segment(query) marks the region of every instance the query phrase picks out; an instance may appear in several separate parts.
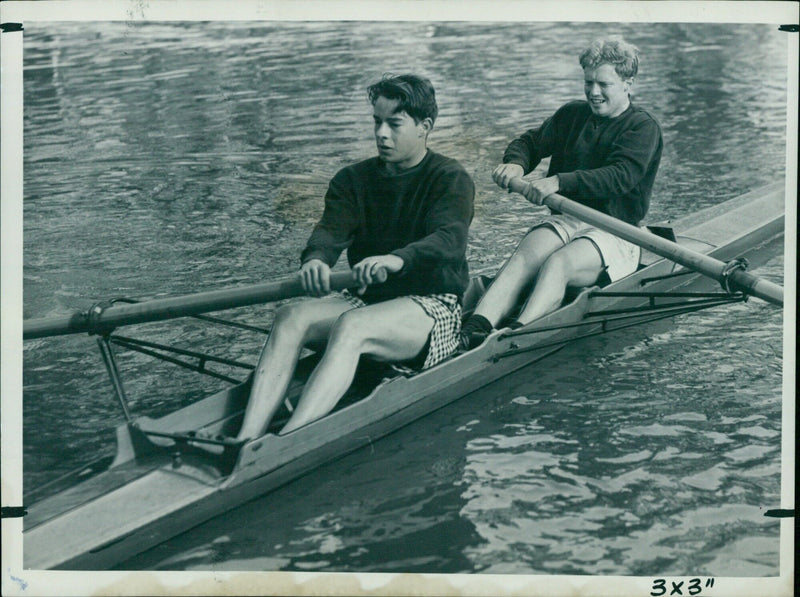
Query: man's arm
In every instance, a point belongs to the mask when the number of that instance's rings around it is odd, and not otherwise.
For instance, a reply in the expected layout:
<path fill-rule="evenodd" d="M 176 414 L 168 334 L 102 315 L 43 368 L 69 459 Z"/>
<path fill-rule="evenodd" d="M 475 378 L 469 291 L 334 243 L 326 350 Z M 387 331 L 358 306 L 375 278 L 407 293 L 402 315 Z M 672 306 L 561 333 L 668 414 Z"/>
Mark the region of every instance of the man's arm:
<path fill-rule="evenodd" d="M 523 174 L 527 174 L 534 170 L 541 160 L 552 155 L 556 143 L 560 137 L 559 124 L 566 109 L 569 108 L 569 104 L 560 109 L 552 116 L 544 121 L 540 127 L 528 130 L 519 137 L 511 142 L 506 149 L 503 156 L 502 164 L 515 164 L 521 166 L 523 170 Z"/>
<path fill-rule="evenodd" d="M 357 228 L 359 219 L 357 203 L 353 193 L 349 191 L 345 174 L 340 172 L 331 181 L 325 196 L 325 204 L 323 214 L 321 218 L 314 228 L 301 255 L 301 260 L 303 264 L 313 259 L 319 260 L 331 267 L 335 265 L 342 251 L 349 247 L 352 242 L 354 230 Z"/>
<path fill-rule="evenodd" d="M 320 297 L 330 293 L 330 272 L 343 250 L 351 244 L 353 232 L 358 224 L 358 210 L 352 193 L 348 192 L 345 176 L 341 171 L 330 182 L 325 198 L 325 205 L 322 217 L 315 226 L 305 248 L 301 254 L 301 267 L 299 274 L 304 290 L 312 296 Z"/>
<path fill-rule="evenodd" d="M 660 126 L 651 118 L 644 118 L 633 126 L 621 134 L 615 142 L 602 167 L 558 174 L 560 192 L 565 195 L 575 197 L 591 197 L 605 205 L 610 201 L 630 193 L 642 180 L 662 145 Z"/>

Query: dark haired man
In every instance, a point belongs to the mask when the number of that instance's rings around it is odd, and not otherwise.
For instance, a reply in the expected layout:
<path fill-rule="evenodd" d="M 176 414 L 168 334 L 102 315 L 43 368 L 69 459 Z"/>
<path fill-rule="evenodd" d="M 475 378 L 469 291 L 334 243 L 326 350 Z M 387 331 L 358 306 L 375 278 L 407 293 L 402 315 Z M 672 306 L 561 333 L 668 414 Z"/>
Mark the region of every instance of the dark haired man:
<path fill-rule="evenodd" d="M 538 128 L 529 130 L 507 147 L 501 164 L 493 171 L 493 179 L 502 188 L 508 188 L 511 180 L 533 171 L 544 157 L 551 157 L 547 177 L 527 182 L 524 196 L 532 203 L 542 205 L 544 199 L 555 192 L 637 226 L 647 212 L 651 190 L 662 152 L 662 137 L 659 124 L 648 112 L 630 102 L 629 92 L 638 71 L 638 49 L 619 38 L 596 41 L 580 55 L 579 62 L 583 70 L 586 101 L 572 101 L 563 106 Z M 554 213 L 532 228 L 522 240 L 462 329 L 462 347 L 474 348 L 511 313 L 521 298 L 528 298 L 512 326 L 528 323 L 556 309 L 563 300 L 568 286 L 586 286 L 605 281 L 614 281 L 637 270 L 640 252 L 638 247 L 568 215 Z"/>
<path fill-rule="evenodd" d="M 454 160 L 427 150 L 427 141 L 438 112 L 433 85 L 426 79 L 412 75 L 383 78 L 367 90 L 373 108 L 374 132 L 378 156 L 341 169 L 329 183 L 323 214 L 302 253 L 300 275 L 305 291 L 316 298 L 291 303 L 277 310 L 275 323 L 255 371 L 250 396 L 238 440 L 262 436 L 283 399 L 304 345 L 327 341 L 325 353 L 306 384 L 294 412 L 280 433 L 287 433 L 320 418 L 332 410 L 352 382 L 361 355 L 418 369 L 429 368 L 457 349 L 461 315 L 461 298 L 469 281 L 465 255 L 468 229 L 473 213 L 474 185 L 466 171 Z M 358 293 L 330 293 L 330 269 L 345 248 L 349 263 L 361 287 Z"/>

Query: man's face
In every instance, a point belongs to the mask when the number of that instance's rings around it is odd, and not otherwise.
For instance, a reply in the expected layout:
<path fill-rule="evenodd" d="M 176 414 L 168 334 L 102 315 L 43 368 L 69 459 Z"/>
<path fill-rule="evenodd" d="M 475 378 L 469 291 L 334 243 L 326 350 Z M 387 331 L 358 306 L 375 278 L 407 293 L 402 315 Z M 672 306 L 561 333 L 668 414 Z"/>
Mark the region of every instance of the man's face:
<path fill-rule="evenodd" d="M 588 67 L 584 69 L 585 94 L 593 112 L 598 116 L 612 118 L 618 116 L 627 109 L 629 102 L 628 94 L 633 79 L 622 79 L 616 72 L 613 66 L 609 64 L 603 64 L 594 69 Z"/>
<path fill-rule="evenodd" d="M 413 118 L 403 111 L 397 112 L 398 101 L 379 96 L 374 105 L 374 132 L 379 155 L 390 168 L 400 170 L 416 165 L 424 157 L 426 146 L 426 136 L 430 128 L 428 118 L 416 124 Z"/>

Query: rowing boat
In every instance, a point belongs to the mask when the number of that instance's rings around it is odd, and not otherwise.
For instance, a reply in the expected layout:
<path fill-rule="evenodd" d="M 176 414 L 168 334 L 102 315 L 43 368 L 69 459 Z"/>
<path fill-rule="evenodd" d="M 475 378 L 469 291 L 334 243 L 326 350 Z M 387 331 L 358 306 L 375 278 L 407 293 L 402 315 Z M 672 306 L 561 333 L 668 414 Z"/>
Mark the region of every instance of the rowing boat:
<path fill-rule="evenodd" d="M 477 349 L 458 353 L 434 367 L 411 376 L 363 359 L 350 391 L 330 415 L 285 435 L 277 434 L 317 357 L 313 353 L 302 360 L 288 395 L 289 407 L 265 436 L 243 443 L 203 438 L 235 435 L 248 397 L 249 380 L 212 395 L 160 418 L 134 417 L 126 410 L 127 422 L 116 429 L 117 449 L 112 461 L 99 461 L 58 482 L 57 491 L 43 492 L 29 506 L 24 522 L 24 567 L 36 569 L 106 569 L 223 512 L 262 495 L 324 463 L 367 444 L 518 369 L 541 360 L 569 343 L 593 335 L 747 298 L 749 294 L 778 302 L 780 287 L 757 280 L 741 271 L 744 258 L 754 267 L 775 256 L 782 246 L 784 226 L 784 193 L 782 185 L 770 185 L 669 223 L 674 239 L 663 241 L 644 233 L 642 264 L 636 273 L 603 288 L 575 289 L 558 310 L 519 329 L 502 328 L 492 333 Z M 90 331 L 105 340 L 104 356 L 113 380 L 116 370 L 108 343 L 116 326 L 194 314 L 280 298 L 299 291 L 291 281 L 218 295 L 213 293 L 96 309 L 60 320 L 26 320 L 23 334 L 27 338 Z M 465 296 L 465 313 L 476 304 L 491 278 L 477 275 Z M 710 276 L 722 280 L 727 289 L 712 292 Z M 698 256 L 717 269 L 710 274 L 697 265 Z M 337 274 L 334 284 L 346 287 L 349 277 Z M 203 444 L 214 444 L 219 454 L 210 454 Z M 561 202 L 559 209 L 568 212 L 572 205 Z"/>

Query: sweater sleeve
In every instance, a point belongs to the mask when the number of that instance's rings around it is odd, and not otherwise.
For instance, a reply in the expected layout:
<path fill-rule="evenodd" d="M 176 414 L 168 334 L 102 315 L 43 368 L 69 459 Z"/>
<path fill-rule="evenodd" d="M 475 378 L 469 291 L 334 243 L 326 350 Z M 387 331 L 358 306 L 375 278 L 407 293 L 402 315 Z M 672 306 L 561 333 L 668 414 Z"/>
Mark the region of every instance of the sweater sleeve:
<path fill-rule="evenodd" d="M 437 263 L 456 263 L 463 260 L 467 246 L 468 228 L 472 220 L 475 189 L 474 184 L 469 175 L 459 166 L 445 170 L 434 182 L 429 191 L 430 206 L 423 222 L 425 236 L 391 252 L 404 260 L 404 267 L 398 274 L 406 275 L 420 268 L 425 268 Z"/>
<path fill-rule="evenodd" d="M 345 175 L 341 171 L 332 179 L 326 192 L 324 210 L 321 218 L 314 228 L 301 255 L 301 264 L 314 259 L 319 259 L 333 267 L 341 254 L 352 242 L 353 234 L 359 224 L 359 209 L 354 195 L 350 189 Z"/>
<path fill-rule="evenodd" d="M 603 205 L 607 205 L 609 201 L 629 193 L 642 181 L 661 144 L 661 133 L 658 124 L 650 118 L 642 118 L 621 134 L 615 141 L 603 165 L 597 168 L 577 170 L 559 174 L 559 192 L 569 196 L 582 197 L 592 197 Z"/>
<path fill-rule="evenodd" d="M 541 126 L 527 131 L 510 143 L 504 153 L 503 163 L 512 163 L 520 165 L 526 175 L 534 170 L 541 160 L 552 155 L 556 141 L 559 137 L 558 126 L 559 116 L 563 109 L 545 120 Z"/>

